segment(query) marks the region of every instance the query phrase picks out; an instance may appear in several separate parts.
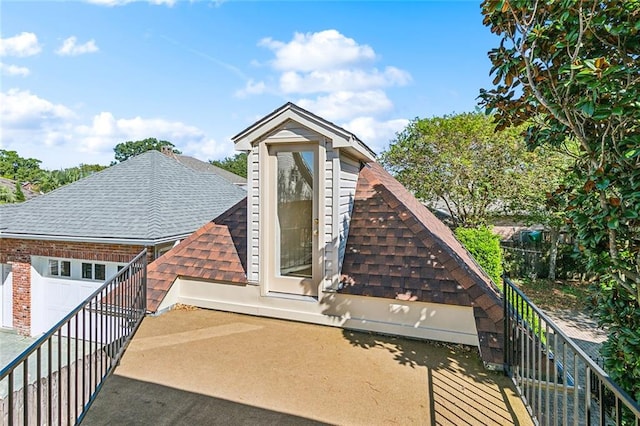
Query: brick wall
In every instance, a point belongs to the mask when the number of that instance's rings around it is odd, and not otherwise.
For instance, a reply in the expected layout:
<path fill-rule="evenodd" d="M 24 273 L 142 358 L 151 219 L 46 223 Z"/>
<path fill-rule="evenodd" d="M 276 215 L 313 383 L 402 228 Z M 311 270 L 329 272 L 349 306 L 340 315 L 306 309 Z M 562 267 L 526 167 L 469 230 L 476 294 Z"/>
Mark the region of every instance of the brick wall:
<path fill-rule="evenodd" d="M 14 328 L 19 334 L 30 335 L 31 319 L 31 266 L 30 262 L 12 262 L 13 282 L 13 324 Z"/>
<path fill-rule="evenodd" d="M 127 263 L 143 250 L 144 246 L 134 245 L 128 245 L 50 241 L 18 239 L 0 239 L 0 263 L 8 263 L 12 265 L 13 279 L 13 328 L 21 334 L 29 335 L 31 324 L 31 256 L 40 256 L 110 262 Z M 148 263 L 153 260 L 153 247 L 148 247 Z"/>

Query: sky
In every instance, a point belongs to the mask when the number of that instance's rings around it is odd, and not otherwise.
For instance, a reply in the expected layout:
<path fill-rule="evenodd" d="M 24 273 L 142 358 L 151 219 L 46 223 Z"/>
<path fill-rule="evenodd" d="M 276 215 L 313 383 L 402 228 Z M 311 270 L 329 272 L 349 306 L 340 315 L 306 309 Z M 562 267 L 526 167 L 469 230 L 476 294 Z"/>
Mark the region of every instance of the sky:
<path fill-rule="evenodd" d="M 114 158 L 113 148 L 119 143 L 153 137 L 171 142 L 185 154 L 207 161 L 234 155 L 233 136 L 287 102 L 292 102 L 354 133 L 379 154 L 411 119 L 474 111 L 480 88 L 491 87 L 487 52 L 499 42 L 482 23 L 479 1 L 237 1 L 139 0 L 35 1 L 1 0 L 0 5 L 0 149 L 17 151 L 21 157 L 40 159 L 42 169 L 60 169 L 85 164 L 109 164 Z"/>

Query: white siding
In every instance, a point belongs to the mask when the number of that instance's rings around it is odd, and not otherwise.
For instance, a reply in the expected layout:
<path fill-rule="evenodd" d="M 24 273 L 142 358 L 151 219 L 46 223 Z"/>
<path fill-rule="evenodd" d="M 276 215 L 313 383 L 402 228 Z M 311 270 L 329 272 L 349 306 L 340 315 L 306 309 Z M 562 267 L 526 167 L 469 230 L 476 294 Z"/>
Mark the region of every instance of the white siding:
<path fill-rule="evenodd" d="M 346 245 L 355 196 L 357 181 L 360 168 L 360 163 L 347 157 L 343 156 L 340 159 L 340 180 L 338 218 L 339 239 L 338 270 L 341 271 Z"/>
<path fill-rule="evenodd" d="M 248 252 L 247 273 L 248 281 L 258 283 L 259 279 L 259 210 L 260 194 L 259 177 L 260 173 L 259 164 L 258 146 L 256 145 L 248 156 L 248 173 L 250 178 L 248 181 L 248 210 L 247 214 L 248 226 Z"/>
<path fill-rule="evenodd" d="M 320 200 L 324 205 L 324 219 L 325 226 L 323 234 L 324 238 L 323 244 L 325 249 L 324 252 L 324 288 L 332 288 L 335 280 L 337 282 L 337 275 L 338 271 L 337 264 L 337 247 L 335 243 L 336 238 L 334 208 L 335 204 L 334 181 L 334 159 L 338 159 L 338 152 L 333 150 L 331 142 L 327 141 L 325 144 L 326 150 L 326 156 L 324 170 L 324 201 Z"/>

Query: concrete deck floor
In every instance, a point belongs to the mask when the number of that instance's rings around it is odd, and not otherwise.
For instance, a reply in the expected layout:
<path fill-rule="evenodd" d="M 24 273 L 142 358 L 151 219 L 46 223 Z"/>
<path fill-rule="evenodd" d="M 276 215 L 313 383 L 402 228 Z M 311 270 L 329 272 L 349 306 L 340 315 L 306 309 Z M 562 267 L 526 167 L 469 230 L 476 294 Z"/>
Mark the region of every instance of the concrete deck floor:
<path fill-rule="evenodd" d="M 475 349 L 350 331 L 336 328 L 198 309 L 172 311 L 159 316 L 145 318 L 114 374 L 107 381 L 84 420 L 83 425 L 138 424 L 168 425 L 183 424 L 315 424 L 322 423 L 352 425 L 413 424 L 490 425 L 531 424 L 525 409 L 505 375 L 484 371 Z"/>

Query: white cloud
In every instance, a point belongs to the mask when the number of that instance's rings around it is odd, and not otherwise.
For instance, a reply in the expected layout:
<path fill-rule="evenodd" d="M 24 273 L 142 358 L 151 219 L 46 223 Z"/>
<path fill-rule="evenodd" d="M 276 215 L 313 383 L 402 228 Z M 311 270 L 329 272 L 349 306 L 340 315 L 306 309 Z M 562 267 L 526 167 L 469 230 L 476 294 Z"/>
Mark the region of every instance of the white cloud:
<path fill-rule="evenodd" d="M 393 119 L 385 121 L 379 121 L 372 117 L 368 116 L 362 116 L 341 125 L 346 129 L 355 134 L 367 144 L 376 154 L 380 154 L 383 150 L 387 148 L 389 141 L 395 138 L 396 133 L 405 128 L 410 121 L 406 119 Z"/>
<path fill-rule="evenodd" d="M 282 74 L 280 78 L 280 87 L 282 91 L 287 94 L 294 93 L 317 93 L 324 92 L 368 90 L 374 88 L 393 86 L 400 86 L 408 84 L 411 80 L 410 74 L 395 67 L 387 67 L 382 72 L 375 68 L 371 70 L 355 69 L 320 70 L 307 73 L 302 73 L 294 71 L 287 71 Z"/>
<path fill-rule="evenodd" d="M 61 46 L 56 50 L 56 54 L 63 56 L 75 56 L 84 54 L 97 52 L 99 49 L 94 40 L 92 39 L 83 44 L 77 44 L 77 39 L 74 35 L 64 40 Z"/>
<path fill-rule="evenodd" d="M 373 91 L 356 92 L 344 91 L 335 92 L 325 96 L 320 96 L 314 99 L 300 99 L 297 104 L 328 120 L 345 120 L 363 115 L 368 115 L 375 114 L 391 110 L 394 106 L 386 95 L 384 91 L 378 90 Z"/>
<path fill-rule="evenodd" d="M 41 52 L 41 47 L 38 41 L 36 34 L 29 32 L 23 32 L 15 36 L 6 38 L 0 38 L 0 56 L 11 56 L 24 57 L 36 55 Z"/>
<path fill-rule="evenodd" d="M 14 129 L 21 128 L 35 128 L 55 122 L 61 122 L 65 120 L 73 119 L 75 115 L 73 111 L 65 106 L 60 104 L 55 104 L 32 94 L 28 91 L 16 89 L 11 89 L 5 93 L 0 92 L 0 113 L 2 127 Z"/>
<path fill-rule="evenodd" d="M 266 91 L 266 87 L 265 83 L 261 81 L 255 83 L 253 79 L 249 79 L 246 83 L 244 88 L 239 90 L 235 92 L 235 96 L 239 98 L 244 98 L 250 95 L 258 95 L 263 93 Z"/>
<path fill-rule="evenodd" d="M 388 88 L 408 85 L 413 81 L 409 72 L 392 65 L 374 66 L 381 59 L 371 46 L 359 42 L 342 34 L 333 28 L 315 33 L 295 33 L 290 41 L 281 41 L 268 37 L 259 41 L 258 45 L 269 49 L 273 54 L 273 58 L 261 64 L 260 69 L 265 70 L 258 83 L 249 79 L 244 88 L 236 92 L 237 97 L 273 93 L 290 98 L 296 95 L 298 105 L 335 123 L 345 123 L 345 127 L 360 137 L 376 151 L 380 151 L 396 133 L 407 125 L 408 119 L 391 118 L 395 106 L 387 93 Z"/>
<path fill-rule="evenodd" d="M 10 76 L 20 76 L 24 77 L 30 75 L 30 70 L 27 68 L 14 65 L 10 65 L 2 63 L 0 63 L 0 71 L 3 75 Z"/>
<path fill-rule="evenodd" d="M 275 69 L 285 71 L 302 71 L 307 72 L 321 70 L 328 70 L 374 60 L 375 56 L 374 50 L 369 45 L 360 45 L 354 40 L 343 35 L 334 29 L 313 33 L 295 33 L 292 41 L 286 43 L 268 38 L 264 38 L 259 42 L 259 46 L 263 46 L 273 51 L 276 56 L 272 63 Z"/>
<path fill-rule="evenodd" d="M 152 137 L 171 141 L 184 153 L 203 159 L 211 159 L 230 154 L 234 148 L 231 144 L 218 143 L 199 128 L 180 122 L 157 118 L 136 117 L 132 118 L 119 118 L 110 112 L 102 112 L 86 120 L 66 106 L 48 101 L 26 91 L 12 89 L 5 93 L 0 92 L 0 130 L 2 134 L 1 146 L 18 151 L 23 157 L 32 157 L 42 159 L 44 168 L 56 168 L 76 166 L 81 163 L 89 164 L 93 163 L 108 164 L 114 159 L 113 147 L 118 143 L 131 140 L 139 140 Z"/>

